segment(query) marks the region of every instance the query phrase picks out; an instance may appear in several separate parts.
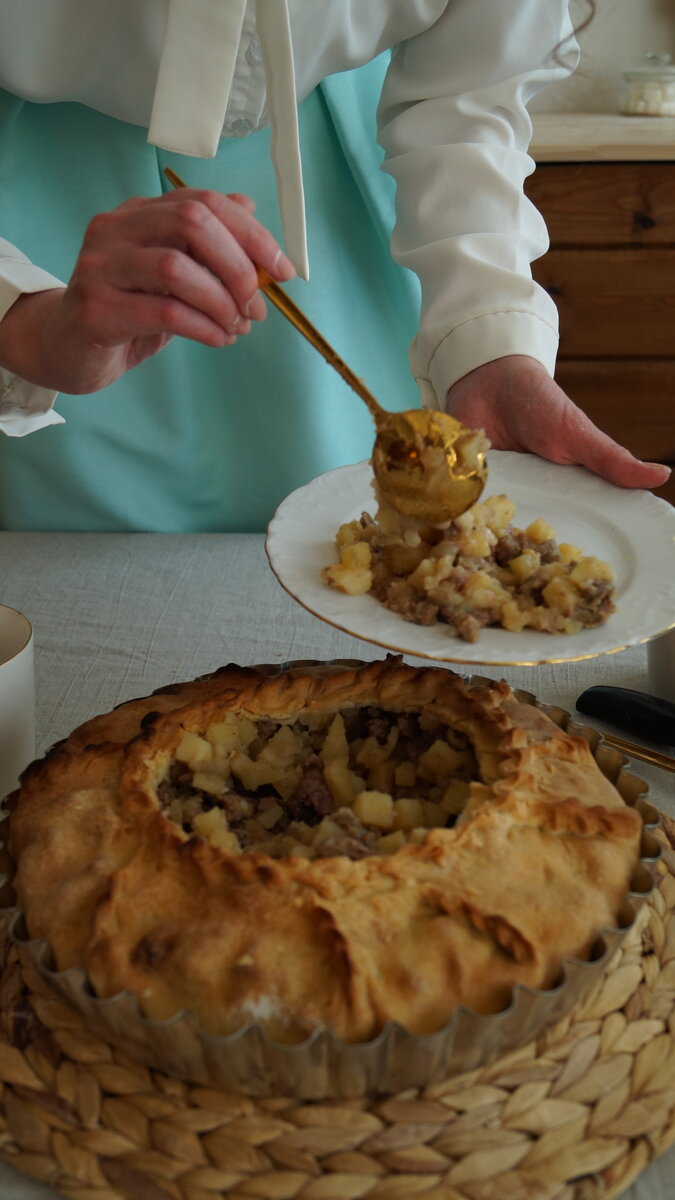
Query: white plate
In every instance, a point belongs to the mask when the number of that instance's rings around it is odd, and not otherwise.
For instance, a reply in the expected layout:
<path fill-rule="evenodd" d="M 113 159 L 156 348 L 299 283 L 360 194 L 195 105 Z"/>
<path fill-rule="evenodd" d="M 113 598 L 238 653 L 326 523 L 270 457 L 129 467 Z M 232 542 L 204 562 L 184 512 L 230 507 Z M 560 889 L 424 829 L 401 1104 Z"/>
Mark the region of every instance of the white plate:
<path fill-rule="evenodd" d="M 266 548 L 271 567 L 283 587 L 310 612 L 347 633 L 391 650 L 442 661 L 504 665 L 527 665 L 580 660 L 624 649 L 675 627 L 675 508 L 647 492 L 618 488 L 578 467 L 553 465 L 533 455 L 492 451 L 488 460 L 489 474 L 484 496 L 505 493 L 516 505 L 515 525 L 523 529 L 539 516 L 551 523 L 559 541 L 571 543 L 611 564 L 616 574 L 617 610 L 604 625 L 569 636 L 551 635 L 530 630 L 515 634 L 500 628 L 482 629 L 478 643 L 467 643 L 452 635 L 446 625 L 418 626 L 389 611 L 370 595 L 351 597 L 325 586 L 321 578 L 321 568 L 337 560 L 334 537 L 340 524 L 375 510 L 370 461 L 330 471 L 289 495 L 279 507 L 268 528 Z"/>

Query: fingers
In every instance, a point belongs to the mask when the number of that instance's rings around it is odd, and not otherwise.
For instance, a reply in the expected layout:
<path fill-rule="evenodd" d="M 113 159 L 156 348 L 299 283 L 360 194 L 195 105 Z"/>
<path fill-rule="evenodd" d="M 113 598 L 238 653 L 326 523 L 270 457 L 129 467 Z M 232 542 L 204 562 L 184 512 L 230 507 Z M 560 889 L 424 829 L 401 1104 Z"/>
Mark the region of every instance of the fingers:
<path fill-rule="evenodd" d="M 144 249 L 135 253 L 128 262 L 119 261 L 113 269 L 110 281 L 121 290 L 157 295 L 172 296 L 206 316 L 226 333 L 236 336 L 247 334 L 251 328 L 251 320 L 243 316 L 229 291 L 223 285 L 218 278 L 181 251 L 169 247 Z"/>
<path fill-rule="evenodd" d="M 630 488 L 657 488 L 668 481 L 670 469 L 662 464 L 641 462 L 634 455 L 596 427 L 586 415 L 569 402 L 564 414 L 563 427 L 566 431 L 567 461 L 582 465 L 615 485 Z"/>
<path fill-rule="evenodd" d="M 205 314 L 172 295 L 147 295 L 142 292 L 120 292 L 110 288 L 99 290 L 95 296 L 91 296 L 77 306 L 78 335 L 87 343 L 102 348 L 111 348 L 141 338 L 178 335 L 215 348 L 234 344 L 237 332 L 229 332 Z"/>
<path fill-rule="evenodd" d="M 271 234 L 252 216 L 252 201 L 236 192 L 230 196 L 182 188 L 157 199 L 131 199 L 110 212 L 102 212 L 90 222 L 70 285 L 70 298 L 91 311 L 89 326 L 97 328 L 105 345 L 125 328 L 131 337 L 161 331 L 155 328 L 157 314 L 168 312 L 166 332 L 192 337 L 211 346 L 224 346 L 250 331 L 253 320 L 263 320 L 267 312 L 258 282 L 258 265 L 279 281 L 294 276 L 294 269 Z M 157 304 L 129 304 L 129 296 L 136 293 L 159 297 Z M 133 312 L 143 322 L 141 329 L 132 329 L 129 318 Z M 106 292 L 104 313 L 97 300 Z M 163 297 L 175 300 L 175 306 L 163 304 Z"/>
<path fill-rule="evenodd" d="M 69 289 L 69 299 L 84 310 L 83 323 L 102 344 L 111 345 L 121 336 L 142 336 L 163 332 L 181 334 L 214 346 L 226 345 L 251 330 L 251 322 L 266 318 L 266 306 L 258 285 L 258 266 L 277 279 L 291 278 L 295 271 L 270 233 L 253 216 L 253 202 L 244 196 L 181 189 L 160 198 L 129 200 L 110 213 L 98 214 L 90 223 Z M 139 293 L 158 298 L 156 303 L 130 302 L 129 297 Z M 158 326 L 164 312 L 168 324 Z M 134 328 L 132 316 L 141 323 Z M 106 304 L 99 303 L 105 293 Z"/>
<path fill-rule="evenodd" d="M 184 250 L 215 275 L 229 290 L 243 316 L 260 320 L 265 314 L 264 303 L 258 292 L 257 266 L 263 267 L 274 279 L 291 279 L 296 272 L 274 238 L 253 216 L 246 198 L 190 189 L 178 189 L 158 199 L 129 201 L 113 212 L 94 219 L 90 228 L 93 244 L 109 235 L 112 222 L 122 225 L 115 234 L 145 246 L 167 245 Z"/>

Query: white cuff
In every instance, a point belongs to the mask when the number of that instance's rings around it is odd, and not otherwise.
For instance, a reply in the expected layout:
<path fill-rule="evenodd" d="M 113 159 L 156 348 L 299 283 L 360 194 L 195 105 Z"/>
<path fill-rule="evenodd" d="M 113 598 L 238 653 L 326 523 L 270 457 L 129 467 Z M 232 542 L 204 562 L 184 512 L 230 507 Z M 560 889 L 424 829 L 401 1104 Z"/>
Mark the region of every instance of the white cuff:
<path fill-rule="evenodd" d="M 421 362 L 415 341 L 410 348 L 411 368 L 420 389 L 422 403 L 425 408 L 445 409 L 447 392 L 453 384 L 474 369 L 496 359 L 512 355 L 525 355 L 540 361 L 550 375 L 554 374 L 558 343 L 558 329 L 532 313 L 508 311 L 482 315 L 470 319 L 456 327 L 438 346 L 426 370 Z"/>
<path fill-rule="evenodd" d="M 3 257 L 0 253 L 0 321 L 21 294 L 64 288 L 65 284 L 54 276 L 24 259 Z"/>
<path fill-rule="evenodd" d="M 0 432 L 11 437 L 21 437 L 50 425 L 65 423 L 63 418 L 53 410 L 52 406 L 58 393 L 32 384 L 18 378 L 0 367 Z"/>
<path fill-rule="evenodd" d="M 58 393 L 49 389 L 37 386 L 14 375 L 0 366 L 0 432 L 12 437 L 21 437 L 49 425 L 64 423 L 64 419 L 52 410 L 53 403 Z M 0 321 L 22 294 L 64 288 L 64 283 L 46 271 L 33 264 L 8 243 L 0 240 Z"/>

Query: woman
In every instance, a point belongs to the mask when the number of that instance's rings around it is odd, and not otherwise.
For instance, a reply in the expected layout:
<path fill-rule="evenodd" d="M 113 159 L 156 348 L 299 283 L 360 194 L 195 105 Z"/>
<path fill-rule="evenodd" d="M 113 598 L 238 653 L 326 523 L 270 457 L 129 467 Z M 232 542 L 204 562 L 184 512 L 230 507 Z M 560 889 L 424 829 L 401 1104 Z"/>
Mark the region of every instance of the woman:
<path fill-rule="evenodd" d="M 311 283 L 292 282 L 289 289 L 321 330 L 390 409 L 416 406 L 416 388 L 406 368 L 406 347 L 425 405 L 449 408 L 470 425 L 483 425 L 496 447 L 532 450 L 558 462 L 579 462 L 624 486 L 657 486 L 668 470 L 640 463 L 594 428 L 552 382 L 558 325 L 552 300 L 531 281 L 530 262 L 547 248 L 544 225 L 522 193 L 530 170 L 528 99 L 575 64 L 566 0 L 376 0 L 353 6 L 334 0 L 169 0 L 51 0 L 0 0 L 0 287 L 0 419 L 9 438 L 0 439 L 0 522 L 7 528 L 261 530 L 281 497 L 322 470 L 369 456 L 373 434 L 368 415 L 313 351 L 273 312 L 265 324 L 255 265 L 284 281 L 312 270 Z M 171 164 L 192 187 L 172 193 L 161 173 Z M 385 174 L 374 137 L 375 107 Z"/>

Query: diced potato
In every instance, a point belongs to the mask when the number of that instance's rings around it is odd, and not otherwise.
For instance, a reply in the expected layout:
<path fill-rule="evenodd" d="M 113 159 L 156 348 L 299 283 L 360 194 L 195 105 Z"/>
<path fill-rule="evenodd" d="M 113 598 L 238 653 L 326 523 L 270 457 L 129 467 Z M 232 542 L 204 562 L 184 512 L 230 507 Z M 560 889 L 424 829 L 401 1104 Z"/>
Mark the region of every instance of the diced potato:
<path fill-rule="evenodd" d="M 227 757 L 223 756 L 214 748 L 213 758 L 208 763 L 208 773 L 219 776 L 225 783 L 229 782 L 231 775 L 229 760 Z"/>
<path fill-rule="evenodd" d="M 175 758 L 179 761 L 184 762 L 194 770 L 210 762 L 213 752 L 209 742 L 196 733 L 187 730 L 182 737 L 175 752 Z"/>
<path fill-rule="evenodd" d="M 416 546 L 397 544 L 386 545 L 382 551 L 382 558 L 389 574 L 396 576 L 408 576 L 415 570 L 428 553 L 428 547 L 421 542 Z"/>
<path fill-rule="evenodd" d="M 401 849 L 407 844 L 406 836 L 402 830 L 398 830 L 394 832 L 383 836 L 378 839 L 377 846 L 377 850 L 381 853 L 388 854 L 392 854 Z"/>
<path fill-rule="evenodd" d="M 200 813 L 193 818 L 192 822 L 192 826 L 195 832 L 200 836 L 208 840 L 219 831 L 226 831 L 228 828 L 226 815 L 222 809 L 218 808 L 214 808 L 208 811 Z"/>
<path fill-rule="evenodd" d="M 314 834 L 314 828 L 304 822 L 298 821 L 294 821 L 289 826 L 288 831 L 288 835 L 296 841 L 307 846 L 311 845 Z"/>
<path fill-rule="evenodd" d="M 402 762 L 395 765 L 394 777 L 396 785 L 402 787 L 413 787 L 416 781 L 416 770 L 415 765 L 411 762 Z"/>
<path fill-rule="evenodd" d="M 211 845 L 228 853 L 233 854 L 241 853 L 241 846 L 235 834 L 226 830 L 222 830 L 213 834 L 209 839 Z"/>
<path fill-rule="evenodd" d="M 286 852 L 289 857 L 301 857 L 307 859 L 313 858 L 313 853 L 311 847 L 300 842 L 294 842 L 289 839 L 287 846 Z"/>
<path fill-rule="evenodd" d="M 363 541 L 366 531 L 359 520 L 354 520 L 340 526 L 337 532 L 336 538 L 336 542 L 338 549 Z"/>
<path fill-rule="evenodd" d="M 456 815 L 463 812 L 471 793 L 470 785 L 467 781 L 458 779 L 451 779 L 439 803 L 447 815 L 453 814 Z"/>
<path fill-rule="evenodd" d="M 253 721 L 240 714 L 236 714 L 235 719 L 239 740 L 242 747 L 247 748 L 258 736 L 258 730 Z"/>
<path fill-rule="evenodd" d="M 279 773 L 273 781 L 274 788 L 279 794 L 283 801 L 287 799 L 296 791 L 302 777 L 302 767 L 299 765 L 294 767 L 278 767 Z"/>
<path fill-rule="evenodd" d="M 322 569 L 322 579 L 331 586 L 349 595 L 360 595 L 365 594 L 370 590 L 373 580 L 372 571 L 368 568 L 350 568 L 338 563 Z"/>
<path fill-rule="evenodd" d="M 594 557 L 590 556 L 583 558 L 572 570 L 570 576 L 573 582 L 582 587 L 588 583 L 596 581 L 614 581 L 614 572 L 610 566 Z"/>
<path fill-rule="evenodd" d="M 391 793 L 394 787 L 395 781 L 395 764 L 390 760 L 374 766 L 369 775 L 368 784 L 369 789 L 387 793 Z"/>
<path fill-rule="evenodd" d="M 558 548 L 560 557 L 560 561 L 566 565 L 572 562 L 578 562 L 584 557 L 581 549 L 569 543 L 559 543 Z"/>
<path fill-rule="evenodd" d="M 420 757 L 417 766 L 418 776 L 423 779 L 443 783 L 456 772 L 465 760 L 463 753 L 451 746 L 444 739 L 437 739 Z"/>
<path fill-rule="evenodd" d="M 375 791 L 365 791 L 358 793 L 354 800 L 353 810 L 361 822 L 365 825 L 383 829 L 388 829 L 392 828 L 394 820 L 393 801 L 391 795 Z"/>
<path fill-rule="evenodd" d="M 427 558 L 422 559 L 415 570 L 408 577 L 408 583 L 414 588 L 421 592 L 425 592 L 426 582 L 429 579 L 431 586 L 439 580 L 439 565 L 443 560 Z"/>
<path fill-rule="evenodd" d="M 373 736 L 369 736 L 364 740 L 357 753 L 356 760 L 359 765 L 371 770 L 378 765 L 388 760 L 398 740 L 400 731 L 395 724 L 390 729 L 385 742 L 381 743 Z"/>
<path fill-rule="evenodd" d="M 445 809 L 439 804 L 428 801 L 424 801 L 422 806 L 423 808 L 423 823 L 428 827 L 444 827 L 446 822 L 447 816 Z"/>
<path fill-rule="evenodd" d="M 206 731 L 206 737 L 213 748 L 215 754 L 225 757 L 235 749 L 241 748 L 241 742 L 238 731 L 236 714 L 228 714 L 224 720 L 210 724 Z"/>
<path fill-rule="evenodd" d="M 354 777 L 345 760 L 336 758 L 324 764 L 324 779 L 338 807 L 351 807 L 357 789 L 354 781 Z"/>
<path fill-rule="evenodd" d="M 180 825 L 183 823 L 183 802 L 175 797 L 170 803 L 165 812 L 168 819 Z"/>
<path fill-rule="evenodd" d="M 273 764 L 281 768 L 291 765 L 300 758 L 302 751 L 302 746 L 299 738 L 289 726 L 281 725 L 261 750 L 256 760 Z"/>
<path fill-rule="evenodd" d="M 232 773 L 240 780 L 246 790 L 253 791 L 262 786 L 276 783 L 279 776 L 279 769 L 276 765 L 254 761 L 241 751 L 233 753 L 231 760 Z"/>
<path fill-rule="evenodd" d="M 397 829 L 409 830 L 422 825 L 424 818 L 422 801 L 413 797 L 403 797 L 393 801 L 394 824 Z"/>
<path fill-rule="evenodd" d="M 544 565 L 539 569 L 538 576 L 538 581 L 542 590 L 546 583 L 555 578 L 569 578 L 569 569 L 559 561 L 555 561 Z"/>
<path fill-rule="evenodd" d="M 428 600 L 437 605 L 442 609 L 463 608 L 465 604 L 464 598 L 461 592 L 448 580 L 444 580 L 439 583 L 435 584 L 429 588 L 426 594 Z"/>
<path fill-rule="evenodd" d="M 573 583 L 563 577 L 555 577 L 548 582 L 542 592 L 543 599 L 548 606 L 558 610 L 565 616 L 570 616 L 579 600 L 579 594 Z"/>
<path fill-rule="evenodd" d="M 266 808 L 257 812 L 257 820 L 262 827 L 266 830 L 270 830 L 280 819 L 284 815 L 284 811 L 279 804 L 275 803 Z"/>
<path fill-rule="evenodd" d="M 461 554 L 474 557 L 487 558 L 490 553 L 491 547 L 489 538 L 485 529 L 477 529 L 464 533 L 460 539 L 459 548 Z"/>
<path fill-rule="evenodd" d="M 349 756 L 349 744 L 346 737 L 344 720 L 341 714 L 337 713 L 333 719 L 320 752 L 320 756 L 325 764 L 333 760 L 341 760 L 347 763 Z"/>
<path fill-rule="evenodd" d="M 369 568 L 372 560 L 372 554 L 370 546 L 367 542 L 358 541 L 351 544 L 342 546 L 340 550 L 340 560 L 342 565 L 349 568 Z"/>
<path fill-rule="evenodd" d="M 522 554 L 510 559 L 508 566 L 512 574 L 519 582 L 523 582 L 538 570 L 541 564 L 541 559 L 540 554 L 535 550 L 526 551 Z"/>
<path fill-rule="evenodd" d="M 329 839 L 344 838 L 344 832 L 337 824 L 328 817 L 324 817 L 320 824 L 313 830 L 312 845 L 316 847 Z"/>
<path fill-rule="evenodd" d="M 200 771 L 196 771 L 193 777 L 193 784 L 194 788 L 212 795 L 219 796 L 224 794 L 226 790 L 225 780 L 222 776 L 208 772 Z"/>
<path fill-rule="evenodd" d="M 515 518 L 516 506 L 516 504 L 503 494 L 489 497 L 474 508 L 480 509 L 483 522 L 495 533 L 500 536 L 504 533 Z"/>
<path fill-rule="evenodd" d="M 469 605 L 484 608 L 492 608 L 500 605 L 508 600 L 509 594 L 496 579 L 480 571 L 476 571 L 469 576 L 464 585 L 464 599 Z"/>
<path fill-rule="evenodd" d="M 568 618 L 563 618 L 561 624 L 562 632 L 567 635 L 578 633 L 582 627 L 582 622 Z"/>
<path fill-rule="evenodd" d="M 555 539 L 556 533 L 552 526 L 542 518 L 537 518 L 527 527 L 525 532 L 532 541 L 539 543 Z"/>
<path fill-rule="evenodd" d="M 501 610 L 500 619 L 504 628 L 512 632 L 520 632 L 527 626 L 527 615 L 526 611 L 520 609 L 515 600 L 511 600 L 502 606 Z"/>
<path fill-rule="evenodd" d="M 408 833 L 408 841 L 412 843 L 420 844 L 425 841 L 429 831 L 424 827 L 420 827 L 412 830 Z"/>
<path fill-rule="evenodd" d="M 453 526 L 456 530 L 466 533 L 478 527 L 483 527 L 485 524 L 483 504 L 476 504 L 454 519 Z"/>

